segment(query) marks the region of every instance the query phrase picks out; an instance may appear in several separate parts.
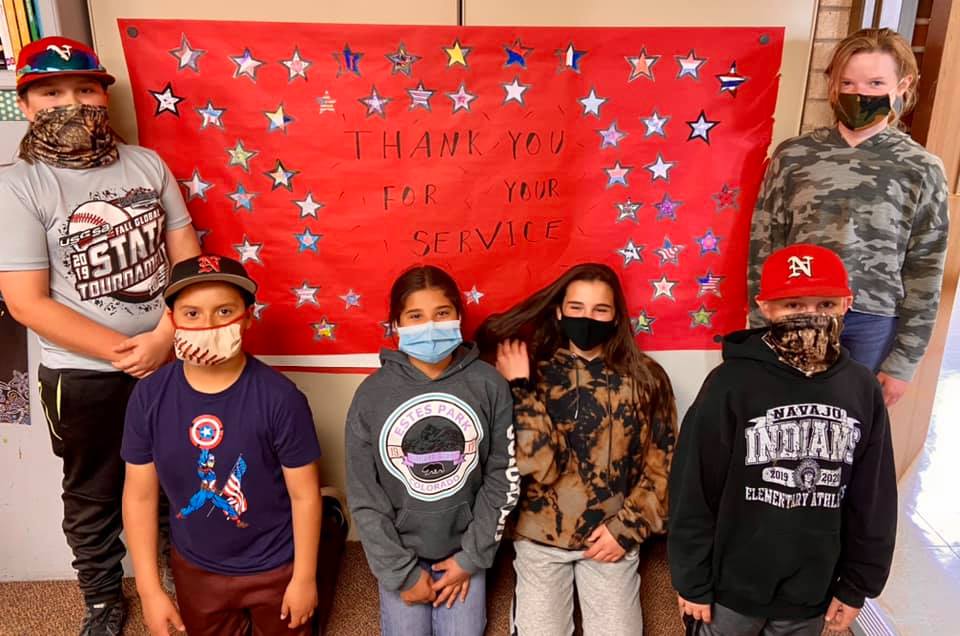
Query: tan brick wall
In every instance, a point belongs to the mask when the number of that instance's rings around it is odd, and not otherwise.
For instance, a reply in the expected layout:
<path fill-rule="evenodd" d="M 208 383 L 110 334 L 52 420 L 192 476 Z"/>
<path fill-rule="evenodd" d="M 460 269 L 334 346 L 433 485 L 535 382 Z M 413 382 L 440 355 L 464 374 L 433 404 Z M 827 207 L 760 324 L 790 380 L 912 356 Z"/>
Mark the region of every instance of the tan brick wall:
<path fill-rule="evenodd" d="M 852 0 L 822 0 L 818 9 L 810 67 L 801 128 L 801 132 L 806 132 L 820 126 L 830 125 L 835 121 L 827 99 L 827 82 L 823 73 L 830 60 L 834 47 L 849 33 L 850 25 Z"/>

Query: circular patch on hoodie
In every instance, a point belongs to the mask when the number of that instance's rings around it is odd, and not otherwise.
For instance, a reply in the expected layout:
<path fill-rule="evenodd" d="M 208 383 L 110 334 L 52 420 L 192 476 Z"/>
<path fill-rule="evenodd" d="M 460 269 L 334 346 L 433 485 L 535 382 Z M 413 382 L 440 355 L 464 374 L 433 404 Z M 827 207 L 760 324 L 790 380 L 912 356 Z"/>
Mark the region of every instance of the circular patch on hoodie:
<path fill-rule="evenodd" d="M 459 491 L 478 462 L 477 448 L 484 435 L 479 418 L 473 408 L 457 397 L 444 393 L 427 393 L 408 400 L 393 411 L 387 419 L 381 433 L 379 447 L 382 461 L 391 473 L 403 482 L 410 496 L 423 501 L 433 501 L 445 498 Z"/>

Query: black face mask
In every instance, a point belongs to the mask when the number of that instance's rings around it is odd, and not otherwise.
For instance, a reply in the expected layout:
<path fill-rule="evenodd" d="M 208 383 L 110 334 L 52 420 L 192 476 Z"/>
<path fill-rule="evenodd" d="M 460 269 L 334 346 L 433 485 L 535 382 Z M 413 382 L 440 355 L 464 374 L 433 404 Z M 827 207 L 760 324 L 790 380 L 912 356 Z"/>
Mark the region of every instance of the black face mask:
<path fill-rule="evenodd" d="M 582 351 L 589 351 L 609 341 L 618 329 L 614 321 L 599 321 L 591 318 L 562 316 L 560 320 L 560 325 L 564 334 Z"/>
<path fill-rule="evenodd" d="M 866 129 L 888 119 L 894 108 L 891 104 L 889 94 L 871 96 L 848 93 L 840 93 L 833 109 L 838 120 L 849 129 L 855 131 Z"/>

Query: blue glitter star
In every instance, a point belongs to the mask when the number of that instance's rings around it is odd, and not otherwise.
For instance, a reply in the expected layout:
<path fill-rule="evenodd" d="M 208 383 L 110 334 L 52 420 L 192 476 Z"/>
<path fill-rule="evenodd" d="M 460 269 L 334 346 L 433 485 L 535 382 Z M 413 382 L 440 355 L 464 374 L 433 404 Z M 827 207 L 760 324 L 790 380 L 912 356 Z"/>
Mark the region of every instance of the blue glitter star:
<path fill-rule="evenodd" d="M 318 247 L 319 241 L 323 238 L 323 234 L 314 234 L 306 226 L 302 234 L 293 233 L 298 242 L 298 254 L 308 250 L 318 254 Z"/>

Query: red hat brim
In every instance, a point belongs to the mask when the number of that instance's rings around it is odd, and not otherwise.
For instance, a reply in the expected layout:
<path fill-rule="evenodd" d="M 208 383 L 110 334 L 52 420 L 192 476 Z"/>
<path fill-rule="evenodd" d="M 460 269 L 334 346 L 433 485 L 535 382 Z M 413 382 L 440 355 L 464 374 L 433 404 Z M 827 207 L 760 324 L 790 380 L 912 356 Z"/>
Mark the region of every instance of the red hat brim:
<path fill-rule="evenodd" d="M 815 297 L 824 297 L 828 298 L 843 297 L 849 297 L 853 295 L 851 290 L 847 287 L 815 285 L 784 288 L 771 292 L 765 294 L 762 290 L 755 300 L 762 301 L 767 301 L 780 300 L 786 298 Z"/>
<path fill-rule="evenodd" d="M 78 70 L 65 70 L 59 71 L 42 73 L 42 72 L 29 73 L 17 78 L 16 91 L 21 93 L 32 84 L 42 80 L 64 76 L 88 76 L 96 79 L 101 82 L 106 86 L 114 84 L 117 78 L 104 71 Z"/>

